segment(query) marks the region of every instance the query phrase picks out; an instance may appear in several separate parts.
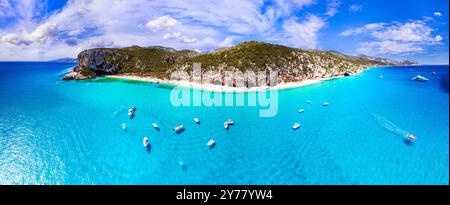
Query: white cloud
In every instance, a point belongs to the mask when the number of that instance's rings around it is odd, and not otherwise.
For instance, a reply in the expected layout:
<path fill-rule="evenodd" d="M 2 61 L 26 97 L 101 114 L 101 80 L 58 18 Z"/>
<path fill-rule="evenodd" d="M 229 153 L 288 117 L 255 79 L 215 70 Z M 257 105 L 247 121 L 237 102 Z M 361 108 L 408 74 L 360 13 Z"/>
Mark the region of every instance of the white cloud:
<path fill-rule="evenodd" d="M 166 40 L 175 40 L 184 43 L 195 43 L 198 41 L 194 38 L 187 38 L 183 36 L 182 36 L 181 32 L 177 32 L 173 33 L 168 33 L 163 36 L 163 39 Z"/>
<path fill-rule="evenodd" d="M 425 16 L 423 17 L 424 21 L 428 21 L 433 20 L 433 18 L 428 16 Z"/>
<path fill-rule="evenodd" d="M 326 15 L 330 16 L 334 16 L 338 11 L 338 9 L 340 5 L 341 4 L 339 0 L 328 0 L 327 4 L 327 8 Z"/>
<path fill-rule="evenodd" d="M 245 1 L 237 1 L 231 2 L 228 0 L 204 1 L 200 0 L 178 1 L 155 0 L 151 2 L 153 6 L 173 17 L 184 22 L 193 22 L 204 27 L 214 27 L 223 31 L 243 35 L 263 33 L 271 29 L 276 17 L 280 17 L 280 12 L 274 12 L 274 7 L 268 8 L 266 12 L 262 13 L 261 8 L 264 4 L 263 0 Z"/>
<path fill-rule="evenodd" d="M 424 50 L 420 47 L 412 43 L 407 43 L 389 40 L 384 40 L 386 41 L 365 42 L 361 43 L 360 47 L 356 50 L 360 53 L 375 55 L 384 54 L 399 54 L 404 53 L 419 52 Z"/>
<path fill-rule="evenodd" d="M 175 26 L 181 23 L 175 19 L 171 18 L 169 15 L 165 15 L 152 20 L 147 23 L 146 26 L 150 29 L 154 31 L 160 30 L 163 29 L 167 29 Z"/>
<path fill-rule="evenodd" d="M 58 35 L 58 31 L 57 26 L 55 23 L 51 22 L 47 22 L 39 26 L 31 33 L 23 33 L 19 35 L 12 33 L 4 35 L 1 39 L 3 42 L 18 46 L 21 45 L 29 45 L 35 42 L 43 42 L 53 38 L 57 36 Z"/>
<path fill-rule="evenodd" d="M 111 47 L 115 47 L 115 43 L 113 41 L 100 37 L 99 38 L 95 38 L 85 41 L 80 45 L 77 47 L 76 52 L 78 53 L 84 50 L 92 48 L 96 48 Z"/>
<path fill-rule="evenodd" d="M 443 37 L 439 35 L 432 35 L 433 29 L 427 25 L 424 21 L 418 20 L 404 23 L 395 22 L 393 23 L 379 23 L 367 24 L 361 27 L 351 28 L 339 34 L 343 36 L 366 35 L 374 41 L 361 43 L 360 48 L 356 51 L 368 54 L 398 54 L 403 53 L 423 51 L 425 46 L 440 44 L 443 39 Z"/>
<path fill-rule="evenodd" d="M 415 22 L 410 22 L 402 24 L 391 25 L 384 29 L 378 30 L 374 30 L 372 34 L 374 37 L 383 40 L 393 40 L 407 42 L 429 42 L 435 40 L 431 36 L 432 29 L 422 22 L 417 21 Z"/>
<path fill-rule="evenodd" d="M 279 41 L 278 43 L 287 44 L 299 47 L 314 48 L 318 42 L 317 36 L 320 29 L 324 26 L 326 18 L 320 18 L 314 15 L 307 15 L 306 20 L 298 22 L 290 17 L 306 7 L 315 4 L 316 0 L 275 0 L 270 4 L 263 0 L 236 1 L 224 0 L 207 1 L 199 0 L 180 1 L 172 0 L 118 0 L 113 3 L 109 0 L 69 0 L 63 8 L 46 15 L 45 6 L 46 0 L 17 0 L 12 1 L 0 0 L 0 20 L 7 18 L 13 18 L 8 26 L 0 28 L 0 60 L 7 60 L 21 58 L 29 60 L 43 60 L 62 57 L 74 57 L 79 50 L 95 47 L 109 46 L 118 47 L 134 45 L 159 45 L 181 49 L 198 49 L 203 51 L 212 50 L 220 47 L 231 46 L 242 40 L 281 39 L 287 38 L 287 41 Z"/>
<path fill-rule="evenodd" d="M 439 42 L 443 40 L 443 37 L 440 35 L 436 35 L 434 39 L 435 42 Z"/>
<path fill-rule="evenodd" d="M 281 11 L 282 12 L 289 14 L 294 10 L 300 9 L 302 8 L 316 3 L 316 1 L 314 0 L 276 0 L 277 4 Z"/>
<path fill-rule="evenodd" d="M 13 7 L 8 0 L 0 0 L 0 19 L 10 17 L 15 16 L 15 12 Z"/>
<path fill-rule="evenodd" d="M 353 12 L 357 12 L 362 10 L 362 6 L 357 4 L 354 4 L 350 6 L 349 9 L 349 10 Z"/>
<path fill-rule="evenodd" d="M 234 42 L 235 37 L 231 36 L 226 38 L 220 43 L 219 42 L 219 47 L 227 47 L 234 46 L 233 40 Z"/>
<path fill-rule="evenodd" d="M 434 12 L 434 15 L 437 16 L 442 16 L 442 13 L 438 12 Z"/>
<path fill-rule="evenodd" d="M 383 28 L 385 24 L 383 23 L 369 23 L 371 24 L 367 24 L 361 27 L 352 28 L 348 29 L 343 32 L 342 32 L 338 35 L 344 36 L 348 36 L 357 35 L 362 33 L 366 33 L 379 29 Z"/>
<path fill-rule="evenodd" d="M 41 3 L 43 2 L 36 0 L 0 0 L 0 18 L 17 17 L 30 20 L 31 19 L 37 14 L 36 8 L 43 4 Z"/>
<path fill-rule="evenodd" d="M 317 36 L 319 31 L 325 26 L 325 22 L 320 18 L 314 15 L 309 14 L 303 22 L 298 23 L 294 17 L 286 21 L 283 25 L 283 27 L 287 35 L 287 40 L 294 46 L 298 47 L 315 48 L 317 43 Z"/>

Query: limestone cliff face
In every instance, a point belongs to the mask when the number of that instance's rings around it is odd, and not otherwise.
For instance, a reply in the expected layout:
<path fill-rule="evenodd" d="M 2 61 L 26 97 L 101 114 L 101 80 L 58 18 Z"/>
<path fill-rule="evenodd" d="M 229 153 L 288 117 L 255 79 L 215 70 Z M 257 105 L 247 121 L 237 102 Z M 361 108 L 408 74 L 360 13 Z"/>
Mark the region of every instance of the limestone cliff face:
<path fill-rule="evenodd" d="M 91 49 L 81 52 L 78 56 L 78 65 L 63 79 L 87 79 L 106 74 L 112 75 L 117 74 L 124 74 L 144 76 L 150 76 L 162 79 L 166 79 L 175 71 L 183 70 L 191 73 L 193 63 L 201 63 L 202 68 L 202 72 L 209 71 L 246 71 L 250 70 L 255 72 L 263 70 L 268 71 L 276 71 L 278 74 L 278 82 L 297 82 L 303 80 L 348 75 L 352 75 L 361 71 L 366 68 L 381 65 L 394 65 L 395 63 L 359 56 L 350 56 L 339 53 L 335 51 L 329 51 L 307 50 L 287 47 L 279 45 L 250 41 L 231 47 L 217 50 L 213 52 L 202 54 L 189 50 L 184 50 L 178 51 L 174 49 L 157 46 L 144 48 L 137 46 L 118 49 L 110 48 L 103 48 Z"/>
<path fill-rule="evenodd" d="M 77 60 L 78 64 L 70 73 L 63 77 L 63 79 L 68 80 L 72 79 L 79 80 L 94 78 L 98 75 L 105 74 L 116 74 L 120 67 L 123 60 L 130 60 L 132 57 L 129 55 L 125 55 L 112 49 L 91 49 L 79 53 Z"/>
<path fill-rule="evenodd" d="M 63 79 L 69 80 L 72 79 L 83 79 L 94 78 L 100 75 L 129 74 L 138 75 L 152 75 L 156 77 L 161 77 L 166 75 L 165 73 L 168 69 L 170 67 L 176 63 L 183 62 L 192 57 L 198 55 L 198 52 L 188 50 L 176 51 L 175 49 L 157 46 L 144 48 L 137 46 L 130 47 L 118 49 L 116 48 L 98 48 L 86 50 L 80 53 L 79 54 L 77 60 L 78 64 L 71 73 L 67 74 Z"/>
<path fill-rule="evenodd" d="M 120 62 L 119 62 L 114 59 L 118 59 L 122 57 L 122 54 L 113 50 L 107 49 L 92 49 L 81 52 L 78 56 L 78 66 L 88 68 L 92 71 L 99 73 L 112 74 L 116 74 L 120 66 Z M 131 59 L 131 56 L 125 56 L 125 60 Z"/>

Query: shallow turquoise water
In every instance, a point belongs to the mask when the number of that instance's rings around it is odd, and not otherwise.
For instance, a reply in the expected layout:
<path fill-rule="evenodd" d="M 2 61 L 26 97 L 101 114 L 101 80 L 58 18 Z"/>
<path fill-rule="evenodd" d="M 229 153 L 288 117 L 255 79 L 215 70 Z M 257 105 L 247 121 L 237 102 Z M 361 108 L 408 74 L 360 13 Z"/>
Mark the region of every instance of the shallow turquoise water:
<path fill-rule="evenodd" d="M 0 62 L 0 184 L 449 184 L 449 121 L 448 66 L 397 67 L 369 69 L 358 75 L 278 92 L 278 114 L 268 119 L 259 117 L 259 107 L 246 106 L 174 107 L 170 102 L 171 88 L 143 82 L 106 79 L 82 81 L 60 81 L 63 70 L 74 65 L 59 63 Z M 417 135 L 417 141 L 409 144 L 402 135 L 405 131 Z M 126 114 L 131 105 L 137 105 L 136 117 L 130 121 Z M 413 82 L 409 79 L 418 74 L 431 79 L 426 83 Z M 171 128 L 183 123 L 187 130 L 180 134 L 174 134 Z M 228 130 L 223 129 L 223 122 L 230 117 L 236 123 Z M 151 150 L 146 150 L 142 144 L 142 136 L 148 136 L 151 144 Z M 216 148 L 208 149 L 206 144 L 210 138 L 216 139 Z M 157 121 L 162 130 L 157 131 L 150 126 L 153 121 Z M 301 128 L 295 131 L 290 128 L 294 122 L 300 122 Z M 202 122 L 199 126 L 192 121 L 194 116 L 199 117 Z M 330 107 L 321 106 L 324 101 L 330 102 Z M 306 104 L 305 100 L 312 100 L 312 105 Z M 304 107 L 305 113 L 296 112 Z M 430 75 L 433 70 L 438 75 Z M 121 129 L 124 122 L 126 129 Z"/>

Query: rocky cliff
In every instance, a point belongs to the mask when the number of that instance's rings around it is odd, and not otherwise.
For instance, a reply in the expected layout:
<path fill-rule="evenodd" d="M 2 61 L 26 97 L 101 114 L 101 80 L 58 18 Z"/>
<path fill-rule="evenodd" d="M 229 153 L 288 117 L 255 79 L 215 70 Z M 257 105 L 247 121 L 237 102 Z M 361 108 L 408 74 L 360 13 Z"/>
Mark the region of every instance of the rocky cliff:
<path fill-rule="evenodd" d="M 231 47 L 217 50 L 213 52 L 202 54 L 189 50 L 184 50 L 178 51 L 172 48 L 158 47 L 144 47 L 134 46 L 120 49 L 106 48 L 100 48 L 87 50 L 80 53 L 77 60 L 79 64 L 63 79 L 87 79 L 106 74 L 125 74 L 143 76 L 150 76 L 163 79 L 167 79 L 172 72 L 178 70 L 192 71 L 193 62 L 202 64 L 202 71 L 214 70 L 221 71 L 243 71 L 250 70 L 254 71 L 269 70 L 278 72 L 279 78 L 279 82 L 294 82 L 309 79 L 339 76 L 346 75 L 352 75 L 368 67 L 384 65 L 395 65 L 392 62 L 382 61 L 359 56 L 348 56 L 335 51 L 329 51 L 307 50 L 287 47 L 279 45 L 250 41 Z"/>

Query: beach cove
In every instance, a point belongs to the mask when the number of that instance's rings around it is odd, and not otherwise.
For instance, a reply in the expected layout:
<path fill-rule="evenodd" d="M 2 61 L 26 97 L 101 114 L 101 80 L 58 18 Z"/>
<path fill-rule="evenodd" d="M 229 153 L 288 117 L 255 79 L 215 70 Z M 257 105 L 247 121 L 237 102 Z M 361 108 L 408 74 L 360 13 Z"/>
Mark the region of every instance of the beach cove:
<path fill-rule="evenodd" d="M 204 106 L 174 107 L 170 102 L 170 93 L 173 87 L 160 84 L 108 77 L 79 81 L 61 81 L 64 70 L 74 65 L 61 63 L 0 62 L 0 107 L 1 111 L 0 122 L 0 183 L 5 184 L 448 184 L 448 66 L 386 67 L 366 70 L 354 76 L 318 82 L 288 89 L 281 89 L 278 96 L 279 108 L 277 115 L 269 118 L 258 117 L 258 106 L 208 107 Z M 401 134 L 404 130 L 418 136 L 415 142 L 409 144 Z M 419 74 L 431 79 L 425 83 L 411 81 L 412 77 Z M 127 109 L 133 105 L 137 106 L 136 115 L 131 121 L 127 115 Z M 235 125 L 226 131 L 223 127 L 223 122 L 230 118 L 234 120 Z M 187 129 L 178 135 L 171 129 L 182 123 Z M 152 149 L 148 150 L 141 145 L 143 136 L 148 137 Z M 206 144 L 213 137 L 217 144 L 212 150 Z M 302 124 L 298 130 L 292 130 L 291 125 L 296 122 Z M 158 122 L 160 132 L 152 127 L 151 122 Z M 248 93 L 226 93 L 222 95 L 248 95 Z M 197 116 L 202 123 L 197 124 L 192 120 Z M 329 102 L 330 106 L 324 107 L 322 102 Z M 304 113 L 298 113 L 298 109 L 304 109 Z"/>

